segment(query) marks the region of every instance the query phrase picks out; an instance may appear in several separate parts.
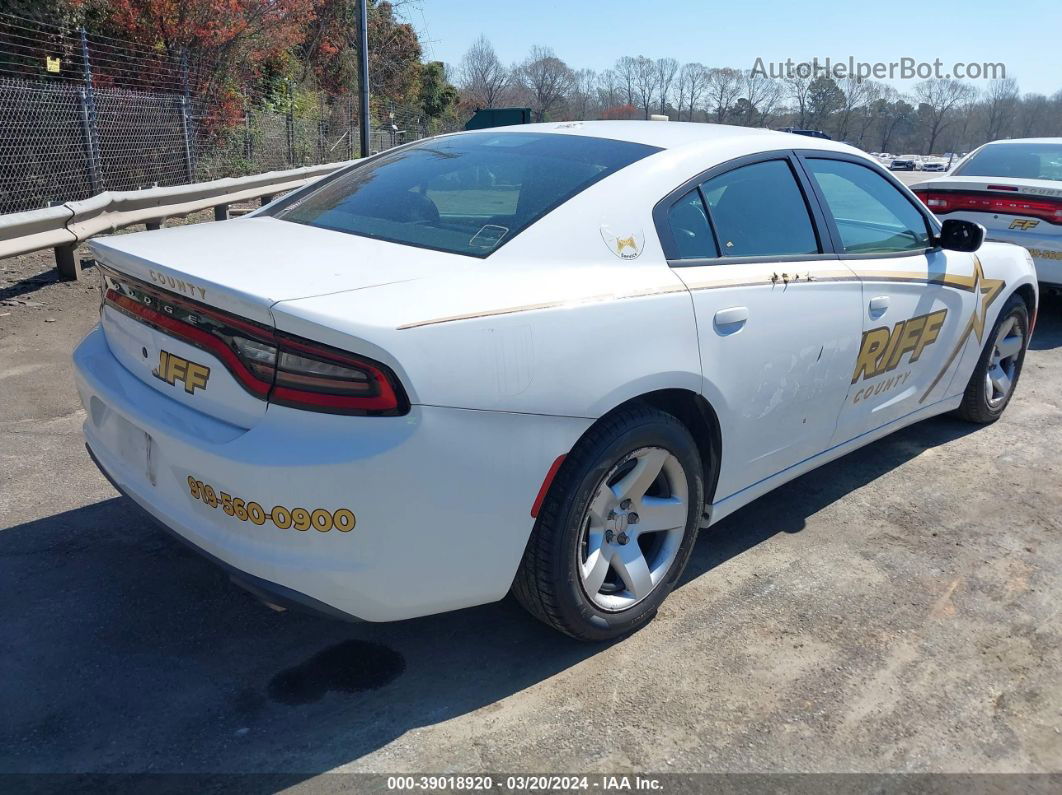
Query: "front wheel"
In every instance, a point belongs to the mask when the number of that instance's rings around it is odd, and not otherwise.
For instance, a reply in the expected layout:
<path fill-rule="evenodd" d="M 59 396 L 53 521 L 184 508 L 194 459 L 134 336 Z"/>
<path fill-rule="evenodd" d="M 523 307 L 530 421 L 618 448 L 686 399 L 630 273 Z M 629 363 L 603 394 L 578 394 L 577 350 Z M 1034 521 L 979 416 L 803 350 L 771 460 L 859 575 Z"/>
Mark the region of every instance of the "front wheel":
<path fill-rule="evenodd" d="M 513 586 L 514 595 L 536 618 L 577 639 L 599 641 L 622 636 L 650 620 L 683 571 L 699 528 L 704 498 L 704 474 L 697 445 L 685 426 L 674 416 L 644 405 L 621 409 L 592 428 L 566 458 L 542 506 Z"/>
<path fill-rule="evenodd" d="M 1012 396 L 1020 374 L 1029 338 L 1029 319 L 1028 308 L 1020 296 L 1014 294 L 1004 306 L 992 330 L 965 391 L 958 413 L 965 420 L 982 424 L 994 422 L 1003 412 Z"/>

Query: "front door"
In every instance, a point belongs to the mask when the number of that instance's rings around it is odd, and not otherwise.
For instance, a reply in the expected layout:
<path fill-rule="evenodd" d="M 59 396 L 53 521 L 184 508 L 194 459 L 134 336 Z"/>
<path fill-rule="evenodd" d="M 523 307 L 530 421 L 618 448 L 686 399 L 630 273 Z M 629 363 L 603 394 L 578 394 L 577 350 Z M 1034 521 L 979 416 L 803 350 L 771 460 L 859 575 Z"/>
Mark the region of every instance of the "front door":
<path fill-rule="evenodd" d="M 882 173 L 856 159 L 816 152 L 802 158 L 821 199 L 846 265 L 860 276 L 862 287 L 862 338 L 850 372 L 850 387 L 833 442 L 840 443 L 893 422 L 944 397 L 964 355 L 956 346 L 975 306 L 975 255 L 934 248 L 935 226 L 922 207 Z"/>
<path fill-rule="evenodd" d="M 729 163 L 709 172 L 701 184 L 691 186 L 669 206 L 662 234 L 672 266 L 690 289 L 697 319 L 705 398 L 729 418 L 722 432 L 721 468 L 715 501 L 724 499 L 827 448 L 849 388 L 851 365 L 861 334 L 861 289 L 858 279 L 825 251 L 815 221 L 819 213 L 806 194 L 807 184 L 794 159 L 784 152 Z"/>

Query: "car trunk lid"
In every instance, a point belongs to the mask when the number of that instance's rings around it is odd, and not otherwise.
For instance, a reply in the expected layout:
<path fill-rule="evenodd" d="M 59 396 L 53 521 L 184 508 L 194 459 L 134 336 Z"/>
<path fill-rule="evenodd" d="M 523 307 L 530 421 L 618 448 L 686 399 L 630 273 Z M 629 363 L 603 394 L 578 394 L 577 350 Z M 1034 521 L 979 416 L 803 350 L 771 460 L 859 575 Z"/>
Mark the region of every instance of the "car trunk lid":
<path fill-rule="evenodd" d="M 106 300 L 101 313 L 104 332 L 114 355 L 143 382 L 184 405 L 247 429 L 265 414 L 269 393 L 233 351 L 246 352 L 256 339 L 268 338 L 276 331 L 271 308 L 278 301 L 367 288 L 420 278 L 448 267 L 461 267 L 466 258 L 378 241 L 266 218 L 251 218 L 98 239 L 90 244 L 104 272 Z"/>

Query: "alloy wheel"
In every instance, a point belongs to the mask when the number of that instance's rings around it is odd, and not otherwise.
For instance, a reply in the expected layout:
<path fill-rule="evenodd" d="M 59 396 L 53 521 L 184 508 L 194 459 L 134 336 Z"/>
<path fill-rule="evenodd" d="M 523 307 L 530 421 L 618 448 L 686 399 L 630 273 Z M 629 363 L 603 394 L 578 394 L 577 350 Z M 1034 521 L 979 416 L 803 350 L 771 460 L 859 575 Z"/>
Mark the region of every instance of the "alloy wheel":
<path fill-rule="evenodd" d="M 581 584 L 587 596 L 599 609 L 610 612 L 626 610 L 645 599 L 665 578 L 676 558 L 684 536 L 688 515 L 688 482 L 681 464 L 673 454 L 661 447 L 644 447 L 634 451 L 613 467 L 598 486 L 584 516 L 578 563 Z"/>

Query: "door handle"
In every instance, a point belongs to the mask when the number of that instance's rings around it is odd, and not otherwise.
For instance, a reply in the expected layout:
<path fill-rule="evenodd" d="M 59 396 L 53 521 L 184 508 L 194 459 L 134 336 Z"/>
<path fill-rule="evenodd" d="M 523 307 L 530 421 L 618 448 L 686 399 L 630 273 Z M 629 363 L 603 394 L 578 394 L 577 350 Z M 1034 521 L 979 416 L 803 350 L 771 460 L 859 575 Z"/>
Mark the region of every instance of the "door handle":
<path fill-rule="evenodd" d="M 890 300 L 888 296 L 878 296 L 871 299 L 869 303 L 869 312 L 872 316 L 877 317 L 885 313 L 889 306 Z"/>
<path fill-rule="evenodd" d="M 714 324 L 719 331 L 726 334 L 736 332 L 748 320 L 749 314 L 748 308 L 743 306 L 737 306 L 717 311 L 714 316 Z"/>

